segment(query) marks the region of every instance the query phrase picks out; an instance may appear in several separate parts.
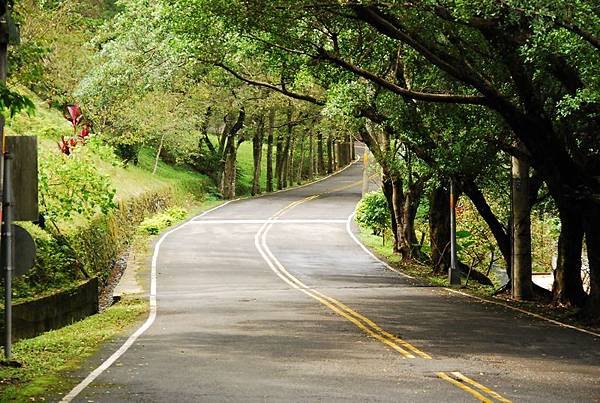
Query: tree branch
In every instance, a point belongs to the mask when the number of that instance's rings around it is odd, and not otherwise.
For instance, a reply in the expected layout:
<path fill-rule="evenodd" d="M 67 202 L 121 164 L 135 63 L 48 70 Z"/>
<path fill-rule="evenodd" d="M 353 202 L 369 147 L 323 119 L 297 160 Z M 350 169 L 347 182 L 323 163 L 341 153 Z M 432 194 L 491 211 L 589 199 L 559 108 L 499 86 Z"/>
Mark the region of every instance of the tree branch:
<path fill-rule="evenodd" d="M 431 93 L 427 93 L 410 90 L 390 82 L 383 78 L 371 72 L 354 65 L 332 54 L 324 49 L 321 49 L 319 53 L 320 59 L 328 61 L 351 72 L 395 93 L 405 97 L 421 101 L 443 103 L 464 104 L 483 105 L 487 105 L 487 99 L 483 96 L 475 96 Z"/>
<path fill-rule="evenodd" d="M 216 66 L 220 67 L 238 79 L 246 83 L 256 86 L 267 88 L 292 98 L 312 103 L 321 106 L 325 105 L 325 102 L 308 95 L 301 94 L 290 91 L 289 90 L 280 88 L 270 83 L 254 80 L 245 77 L 240 74 L 222 63 L 215 63 L 215 67 Z"/>

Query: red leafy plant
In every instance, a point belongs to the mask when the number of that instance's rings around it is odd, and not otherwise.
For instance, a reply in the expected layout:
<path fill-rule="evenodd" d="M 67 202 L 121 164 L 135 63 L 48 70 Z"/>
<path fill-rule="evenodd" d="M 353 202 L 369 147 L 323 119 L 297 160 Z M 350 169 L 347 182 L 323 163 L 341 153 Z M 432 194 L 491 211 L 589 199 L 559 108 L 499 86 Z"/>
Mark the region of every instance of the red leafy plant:
<path fill-rule="evenodd" d="M 84 144 L 91 134 L 91 127 L 89 122 L 84 122 L 84 117 L 80 107 L 78 104 L 66 105 L 64 115 L 65 119 L 71 123 L 74 132 L 73 136 L 66 140 L 63 135 L 58 143 L 58 146 L 61 152 L 66 155 L 70 155 L 73 148 L 75 148 L 79 143 Z M 79 129 L 79 134 L 77 133 Z"/>

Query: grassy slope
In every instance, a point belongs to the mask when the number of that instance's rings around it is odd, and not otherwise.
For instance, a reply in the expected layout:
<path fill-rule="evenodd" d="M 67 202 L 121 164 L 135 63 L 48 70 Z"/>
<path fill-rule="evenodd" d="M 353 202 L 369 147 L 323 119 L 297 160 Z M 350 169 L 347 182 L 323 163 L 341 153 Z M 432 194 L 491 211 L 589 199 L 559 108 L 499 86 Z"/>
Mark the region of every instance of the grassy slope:
<path fill-rule="evenodd" d="M 180 167 L 176 167 L 160 162 L 156 174 L 152 176 L 152 171 L 154 163 L 154 156 L 152 150 L 146 149 L 141 152 L 140 163 L 136 166 L 130 165 L 126 167 L 112 164 L 97 157 L 96 161 L 99 171 L 110 176 L 113 185 L 117 190 L 117 199 L 123 200 L 150 190 L 161 188 L 167 185 L 185 182 L 193 185 L 195 181 L 199 187 L 208 180 L 205 176 Z M 42 158 L 45 153 L 58 152 L 57 142 L 61 135 L 68 136 L 72 134 L 71 126 L 62 116 L 59 111 L 50 108 L 40 100 L 29 93 L 28 95 L 36 102 L 36 111 L 33 117 L 21 114 L 8 121 L 7 134 L 33 134 L 39 137 L 40 151 Z"/>
<path fill-rule="evenodd" d="M 110 176 L 113 184 L 117 190 L 117 198 L 121 200 L 171 184 L 185 182 L 193 185 L 193 182 L 206 183 L 207 177 L 181 167 L 176 167 L 159 161 L 158 168 L 156 174 L 152 176 L 155 154 L 153 149 L 148 148 L 141 151 L 139 158 L 139 164 L 135 166 L 131 164 L 126 167 L 116 166 L 99 158 L 97 160 L 97 166 L 102 173 Z M 33 99 L 36 104 L 36 110 L 35 115 L 30 117 L 22 113 L 8 121 L 7 134 L 33 134 L 38 136 L 40 144 L 40 154 L 52 152 L 58 152 L 57 142 L 62 134 L 66 137 L 72 135 L 72 130 L 70 125 L 57 110 L 48 108 L 46 104 L 26 90 L 21 90 Z M 252 141 L 246 141 L 240 145 L 238 153 L 238 189 L 240 194 L 246 194 L 250 192 L 252 182 L 253 164 Z M 261 175 L 261 189 L 264 190 L 266 183 L 266 146 L 263 151 Z"/>

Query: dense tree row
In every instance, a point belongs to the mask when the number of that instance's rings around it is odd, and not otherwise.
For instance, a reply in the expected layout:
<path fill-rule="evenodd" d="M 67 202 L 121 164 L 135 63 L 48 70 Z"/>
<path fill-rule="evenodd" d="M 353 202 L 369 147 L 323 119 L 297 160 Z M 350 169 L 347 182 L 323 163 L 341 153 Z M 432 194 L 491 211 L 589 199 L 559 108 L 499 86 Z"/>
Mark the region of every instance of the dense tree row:
<path fill-rule="evenodd" d="M 76 95 L 91 112 L 97 129 L 114 134 L 115 144 L 125 157 L 135 158 L 136 146 L 150 143 L 161 152 L 211 174 L 226 198 L 235 196 L 236 150 L 243 141 L 253 141 L 255 161 L 253 193 L 259 193 L 261 158 L 267 158 L 267 190 L 285 187 L 348 162 L 351 138 L 363 140 L 381 167 L 383 190 L 390 207 L 395 249 L 405 260 L 427 261 L 440 274 L 448 268 L 449 178 L 476 209 L 513 279 L 515 297 L 529 299 L 544 293 L 531 282 L 531 240 L 529 219 L 532 211 L 554 212 L 560 219 L 553 298 L 557 303 L 579 307 L 590 317 L 600 317 L 600 84 L 600 9 L 591 1 L 446 0 L 390 1 L 253 1 L 188 0 L 147 2 L 132 0 L 122 2 L 119 14 L 104 26 L 94 43 L 98 50 L 95 66 L 79 85 Z M 429 248 L 417 235 L 417 215 L 426 208 Z M 590 289 L 587 293 L 581 280 L 582 252 L 585 248 L 590 270 Z M 475 274 L 480 282 L 489 282 L 484 274 Z"/>

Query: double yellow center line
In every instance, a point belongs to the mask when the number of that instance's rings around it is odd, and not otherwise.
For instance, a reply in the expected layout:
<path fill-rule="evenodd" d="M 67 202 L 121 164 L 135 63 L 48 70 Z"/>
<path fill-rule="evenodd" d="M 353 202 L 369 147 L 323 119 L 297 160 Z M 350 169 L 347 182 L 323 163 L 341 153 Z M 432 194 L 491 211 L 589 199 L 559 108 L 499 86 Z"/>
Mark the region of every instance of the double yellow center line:
<path fill-rule="evenodd" d="M 255 236 L 255 245 L 257 249 L 272 270 L 284 281 L 292 287 L 300 291 L 321 303 L 333 311 L 351 322 L 364 332 L 390 347 L 401 354 L 404 358 L 414 358 L 418 357 L 427 359 L 431 359 L 431 356 L 409 343 L 393 334 L 386 331 L 374 322 L 341 302 L 318 291 L 310 287 L 288 272 L 278 259 L 274 256 L 267 244 L 266 239 L 267 234 L 273 224 L 272 222 L 265 222 L 261 227 Z M 304 198 L 292 203 L 272 215 L 269 220 L 275 220 L 287 211 L 303 203 L 317 198 L 326 193 L 321 193 Z M 354 186 L 361 182 L 357 182 L 332 191 L 328 191 L 327 193 L 344 189 Z"/>
<path fill-rule="evenodd" d="M 285 282 L 292 287 L 316 300 L 334 312 L 352 323 L 366 334 L 376 339 L 401 354 L 404 358 L 411 359 L 415 358 L 432 359 L 430 355 L 395 335 L 383 329 L 373 321 L 339 301 L 320 292 L 310 287 L 288 272 L 278 259 L 273 255 L 266 242 L 267 233 L 272 226 L 274 221 L 286 212 L 301 204 L 317 198 L 322 195 L 335 192 L 356 186 L 363 181 L 359 181 L 333 190 L 309 196 L 303 199 L 291 203 L 274 214 L 261 226 L 255 237 L 255 246 L 272 271 Z M 463 390 L 481 402 L 490 403 L 497 401 L 504 403 L 512 402 L 499 394 L 458 372 L 437 372 L 437 377 Z"/>
<path fill-rule="evenodd" d="M 511 403 L 511 400 L 505 398 L 496 392 L 466 376 L 459 372 L 451 372 L 449 373 L 443 372 L 436 373 L 437 377 L 461 389 L 470 394 L 479 401 L 487 403 L 493 403 L 495 400 L 503 403 Z"/>

